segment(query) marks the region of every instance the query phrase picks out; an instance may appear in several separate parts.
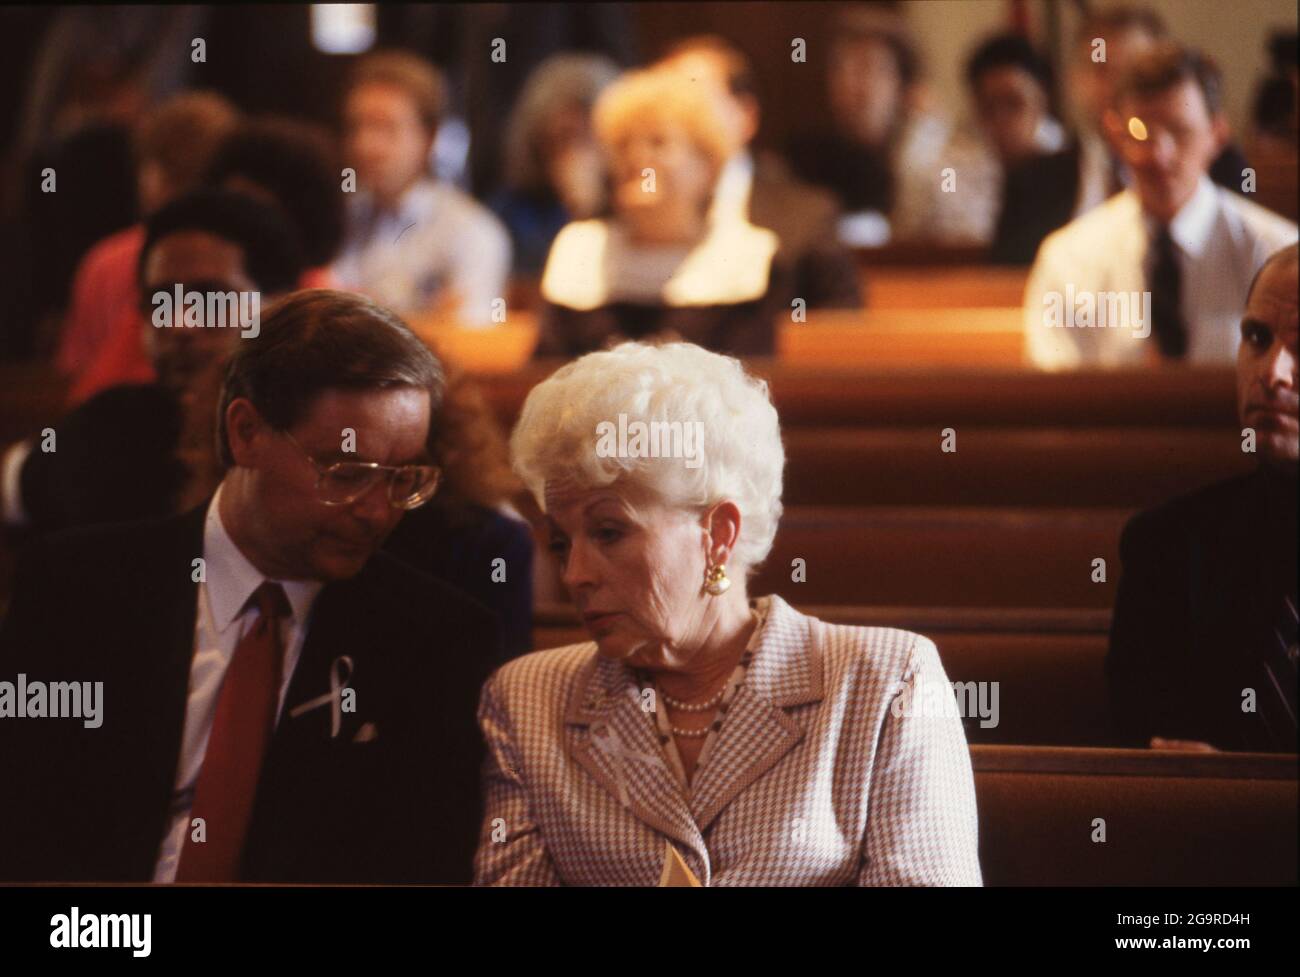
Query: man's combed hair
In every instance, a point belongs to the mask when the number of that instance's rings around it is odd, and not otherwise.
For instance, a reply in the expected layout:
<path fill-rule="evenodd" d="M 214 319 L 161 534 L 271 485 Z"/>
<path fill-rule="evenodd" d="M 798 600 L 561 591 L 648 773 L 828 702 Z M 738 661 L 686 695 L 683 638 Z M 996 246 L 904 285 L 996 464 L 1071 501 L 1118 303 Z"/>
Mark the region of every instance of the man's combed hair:
<path fill-rule="evenodd" d="M 348 78 L 347 91 L 369 84 L 384 85 L 401 89 L 413 102 L 422 125 L 429 133 L 436 131 L 446 110 L 446 83 L 441 72 L 433 65 L 419 56 L 404 51 L 388 50 L 369 54 L 356 63 Z"/>
<path fill-rule="evenodd" d="M 1200 89 L 1210 116 L 1218 115 L 1222 109 L 1222 86 L 1220 72 L 1212 60 L 1197 50 L 1184 47 L 1172 41 L 1158 43 L 1150 49 L 1135 56 L 1128 69 L 1120 77 L 1115 96 L 1117 102 L 1127 98 L 1157 95 L 1187 81 L 1193 81 Z"/>
<path fill-rule="evenodd" d="M 308 290 L 287 295 L 263 314 L 257 337 L 241 341 L 228 366 L 219 400 L 217 445 L 224 466 L 233 466 L 224 418 L 228 407 L 236 398 L 247 398 L 272 428 L 286 431 L 303 418 L 320 395 L 332 390 L 354 391 L 385 390 L 401 387 L 421 388 L 429 393 L 431 414 L 440 406 L 445 382 L 442 366 L 431 352 L 398 316 L 362 295 L 332 290 Z"/>

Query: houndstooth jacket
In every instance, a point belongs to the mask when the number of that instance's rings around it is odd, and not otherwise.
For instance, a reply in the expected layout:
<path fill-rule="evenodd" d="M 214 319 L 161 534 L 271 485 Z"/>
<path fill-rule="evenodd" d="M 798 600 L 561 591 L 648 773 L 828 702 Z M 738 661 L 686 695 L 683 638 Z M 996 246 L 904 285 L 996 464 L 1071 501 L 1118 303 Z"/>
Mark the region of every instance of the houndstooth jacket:
<path fill-rule="evenodd" d="M 489 748 L 484 771 L 485 816 L 475 861 L 475 884 L 524 885 L 656 885 L 670 842 L 703 885 L 980 885 L 975 797 L 969 754 L 959 717 L 890 706 L 915 681 L 947 683 L 936 648 L 929 639 L 907 631 L 834 625 L 800 613 L 774 595 L 757 601 L 764 620 L 750 668 L 687 798 L 660 748 L 655 722 L 628 666 L 598 656 L 593 642 L 534 653 L 502 666 L 484 686 L 478 717 Z"/>

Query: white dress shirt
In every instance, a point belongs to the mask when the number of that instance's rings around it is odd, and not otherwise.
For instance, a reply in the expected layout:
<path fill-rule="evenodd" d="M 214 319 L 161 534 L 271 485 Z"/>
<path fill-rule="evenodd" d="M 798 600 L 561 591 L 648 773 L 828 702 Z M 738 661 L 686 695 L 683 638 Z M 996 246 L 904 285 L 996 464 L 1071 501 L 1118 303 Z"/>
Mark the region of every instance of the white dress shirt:
<path fill-rule="evenodd" d="M 730 157 L 724 166 L 715 185 L 709 212 L 709 221 L 714 222 L 731 219 L 748 220 L 754 173 L 754 158 L 748 150 L 743 150 Z"/>
<path fill-rule="evenodd" d="M 564 227 L 553 242 L 541 283 L 541 295 L 546 301 L 585 312 L 615 302 L 662 304 L 674 307 L 736 304 L 760 299 L 768 290 L 771 263 L 779 245 L 775 233 L 733 217 L 711 221 L 702 240 L 694 245 L 642 245 L 632 240 L 618 221 L 599 219 L 572 222 Z"/>
<path fill-rule="evenodd" d="M 458 314 L 465 325 L 489 325 L 492 321 L 493 299 L 505 299 L 512 254 L 509 235 L 497 217 L 458 188 L 425 178 L 409 188 L 394 210 L 381 210 L 366 191 L 351 195 L 347 212 L 347 231 L 340 255 L 331 268 L 341 287 L 359 291 L 401 314 L 430 310 L 445 289 L 452 289 L 458 298 Z"/>
<path fill-rule="evenodd" d="M 1125 190 L 1047 237 L 1040 248 L 1026 287 L 1024 315 L 1027 350 L 1033 363 L 1048 370 L 1082 366 L 1122 366 L 1154 361 L 1158 350 L 1144 302 L 1151 262 L 1150 242 L 1159 225 L 1144 212 L 1134 190 Z M 1297 225 L 1257 204 L 1216 185 L 1203 175 L 1195 193 L 1169 224 L 1181 270 L 1181 311 L 1188 333 L 1188 362 L 1225 364 L 1235 362 L 1239 339 L 1239 325 L 1249 287 L 1257 270 L 1272 253 L 1297 240 Z M 1121 325 L 1064 327 L 1049 324 L 1049 309 L 1081 309 L 1080 296 L 1090 293 L 1098 311 L 1110 295 L 1129 295 L 1132 312 Z"/>
<path fill-rule="evenodd" d="M 198 585 L 194 646 L 182 739 L 168 824 L 154 870 L 154 882 L 173 882 L 188 832 L 195 785 L 201 770 L 214 719 L 219 693 L 237 644 L 257 619 L 257 609 L 245 606 L 255 590 L 267 580 L 241 552 L 226 531 L 219 514 L 220 486 L 208 509 L 204 530 L 203 553 L 206 579 Z M 280 622 L 285 659 L 277 715 L 283 711 L 285 697 L 300 654 L 312 603 L 323 585 L 317 582 L 280 581 L 291 609 L 291 618 Z"/>

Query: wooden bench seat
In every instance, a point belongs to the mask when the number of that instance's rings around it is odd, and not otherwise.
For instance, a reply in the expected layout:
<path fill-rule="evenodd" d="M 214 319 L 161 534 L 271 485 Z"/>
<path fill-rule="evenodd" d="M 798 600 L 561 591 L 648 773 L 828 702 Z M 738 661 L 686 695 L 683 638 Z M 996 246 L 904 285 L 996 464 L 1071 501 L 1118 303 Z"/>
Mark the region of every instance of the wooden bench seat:
<path fill-rule="evenodd" d="M 959 424 L 954 428 L 956 452 L 942 452 L 940 427 L 872 428 L 789 428 L 784 435 L 787 457 L 783 499 L 787 505 L 969 505 L 1000 506 L 1149 507 L 1209 483 L 1251 471 L 1256 457 L 1242 452 L 1239 433 L 1232 428 L 1027 428 L 969 427 Z"/>
<path fill-rule="evenodd" d="M 791 507 L 783 516 L 771 554 L 750 585 L 751 594 L 779 593 L 794 604 L 874 604 L 997 607 L 1112 607 L 1119 571 L 1118 538 L 1131 509 L 1101 509 L 938 507 Z M 1093 582 L 1093 559 L 1105 559 L 1105 582 Z M 796 559 L 803 559 L 804 581 L 792 580 Z"/>
<path fill-rule="evenodd" d="M 1293 885 L 1297 882 L 1297 757 L 1293 755 L 1217 754 L 1011 746 L 971 746 L 979 813 L 980 857 L 986 886 Z M 1104 822 L 1105 842 L 1096 841 L 1099 819 Z"/>
<path fill-rule="evenodd" d="M 784 430 L 799 426 L 871 428 L 928 426 L 937 429 L 950 426 L 1033 428 L 1158 427 L 1206 427 L 1236 430 L 1235 377 L 1231 368 L 1209 367 L 1046 373 L 1020 369 L 974 370 L 964 369 L 886 370 L 794 367 L 769 359 L 749 360 L 748 367 L 768 381 Z M 481 375 L 485 396 L 505 424 L 512 425 L 530 389 L 563 364 L 559 361 L 536 361 L 510 373 Z"/>

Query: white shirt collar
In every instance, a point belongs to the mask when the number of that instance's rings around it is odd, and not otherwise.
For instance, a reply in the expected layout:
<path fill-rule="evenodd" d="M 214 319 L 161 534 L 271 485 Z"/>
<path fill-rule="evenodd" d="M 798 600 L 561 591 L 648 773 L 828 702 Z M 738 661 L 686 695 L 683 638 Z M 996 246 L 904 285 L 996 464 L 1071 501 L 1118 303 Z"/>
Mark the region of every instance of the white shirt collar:
<path fill-rule="evenodd" d="M 1215 222 L 1219 207 L 1219 190 L 1206 174 L 1202 174 L 1196 191 L 1171 222 L 1171 235 L 1180 248 L 1190 255 L 1197 256 L 1204 250 Z"/>
<path fill-rule="evenodd" d="M 730 156 L 722 169 L 716 182 L 710 207 L 709 220 L 714 221 L 738 218 L 743 220 L 748 213 L 754 173 L 754 159 L 746 149 Z"/>
<path fill-rule="evenodd" d="M 207 511 L 204 529 L 203 554 L 205 565 L 205 584 L 214 625 L 218 632 L 224 632 L 241 614 L 249 598 L 267 578 L 245 556 L 228 534 L 219 513 L 219 500 L 223 486 L 218 486 Z M 274 581 L 282 586 L 290 605 L 294 621 L 300 626 L 305 622 L 313 601 L 324 585 L 316 581 Z"/>
<path fill-rule="evenodd" d="M 1215 223 L 1219 208 L 1219 191 L 1207 175 L 1202 174 L 1198 182 L 1197 189 L 1169 223 L 1170 236 L 1181 251 L 1191 257 L 1199 257 L 1206 245 Z M 1148 230 L 1153 232 L 1158 224 L 1154 219 L 1148 216 L 1147 221 Z"/>

